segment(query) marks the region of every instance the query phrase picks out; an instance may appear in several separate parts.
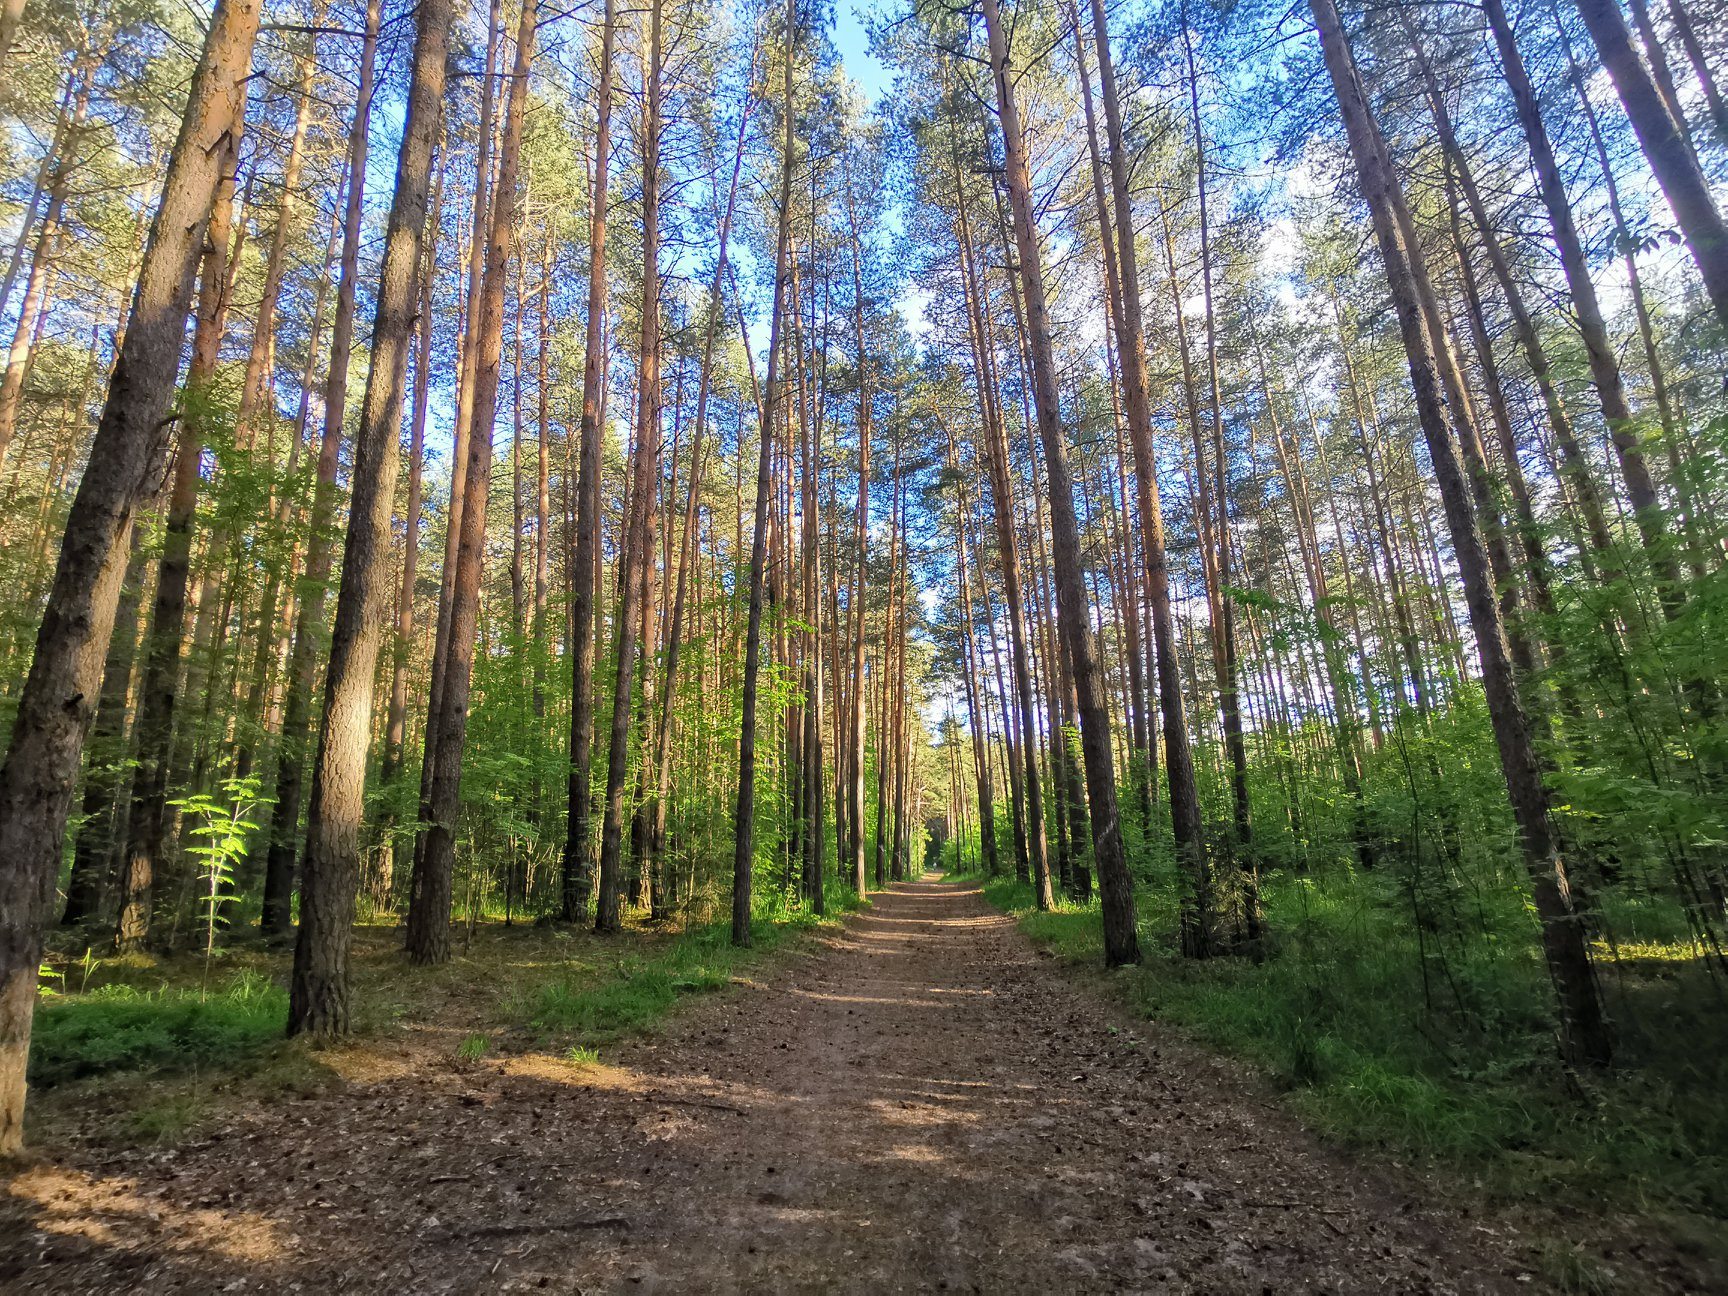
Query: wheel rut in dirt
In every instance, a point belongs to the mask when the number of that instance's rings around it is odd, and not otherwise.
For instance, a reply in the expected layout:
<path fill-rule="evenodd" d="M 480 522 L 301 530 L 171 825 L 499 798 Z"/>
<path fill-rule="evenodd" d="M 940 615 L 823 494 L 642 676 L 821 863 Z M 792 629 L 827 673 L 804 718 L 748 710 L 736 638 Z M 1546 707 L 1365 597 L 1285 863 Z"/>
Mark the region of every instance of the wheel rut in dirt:
<path fill-rule="evenodd" d="M 64 1160 L 19 1175 L 0 1225 L 0 1281 L 8 1290 L 282 1290 L 296 1284 L 359 1292 L 600 1291 L 1478 1291 L 1510 1288 L 1522 1271 L 1496 1222 L 1419 1205 L 1393 1177 L 1326 1150 L 1209 1054 L 1127 1021 L 1055 968 L 971 885 L 931 881 L 896 885 L 815 952 L 686 1012 L 589 1072 L 534 1054 L 348 1085 L 341 1092 L 244 1114 L 215 1135 L 173 1150 Z"/>

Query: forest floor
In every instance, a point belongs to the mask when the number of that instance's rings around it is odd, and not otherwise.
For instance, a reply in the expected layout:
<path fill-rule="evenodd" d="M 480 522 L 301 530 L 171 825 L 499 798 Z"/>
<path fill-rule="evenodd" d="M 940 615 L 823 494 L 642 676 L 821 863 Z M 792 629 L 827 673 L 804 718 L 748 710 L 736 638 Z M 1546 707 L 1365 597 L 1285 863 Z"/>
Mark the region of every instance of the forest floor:
<path fill-rule="evenodd" d="M 1398 1169 L 1332 1150 L 1304 1131 L 1239 1066 L 1125 1015 L 1052 963 L 970 884 L 900 883 L 842 928 L 825 933 L 591 1064 L 529 1049 L 462 1058 L 442 1046 L 338 1049 L 319 1056 L 336 1077 L 322 1089 L 238 1106 L 179 1145 L 125 1148 L 56 1128 L 43 1157 L 15 1174 L 0 1202 L 0 1287 L 7 1291 L 854 1291 L 1471 1292 L 1579 1286 L 1542 1259 L 1541 1236 L 1503 1211 L 1479 1209 Z M 1658 1264 L 1641 1269 L 1635 1291 L 1684 1290 L 1686 1275 Z"/>

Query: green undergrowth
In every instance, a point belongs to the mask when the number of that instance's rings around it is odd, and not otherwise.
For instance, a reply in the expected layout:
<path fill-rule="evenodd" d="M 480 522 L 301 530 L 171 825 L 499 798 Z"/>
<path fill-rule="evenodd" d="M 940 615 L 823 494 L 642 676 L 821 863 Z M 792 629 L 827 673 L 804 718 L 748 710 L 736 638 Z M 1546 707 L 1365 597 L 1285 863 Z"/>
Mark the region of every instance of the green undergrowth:
<path fill-rule="evenodd" d="M 759 896 L 749 950 L 731 948 L 729 919 L 716 918 L 713 903 L 680 923 L 628 925 L 618 936 L 600 937 L 583 928 L 486 922 L 456 934 L 451 962 L 434 968 L 412 968 L 401 956 L 398 929 L 381 923 L 355 929 L 352 997 L 356 1039 L 362 1047 L 409 1030 L 448 1034 L 453 1058 L 473 1063 L 495 1048 L 556 1043 L 592 1057 L 592 1046 L 646 1028 L 687 996 L 714 991 L 803 935 L 858 907 L 850 892 L 829 895 L 829 917 L 819 918 L 773 894 Z M 237 940 L 208 967 L 202 957 L 100 956 L 81 946 L 58 951 L 44 981 L 31 1041 L 30 1081 L 48 1105 L 77 1106 L 92 1084 L 103 1085 L 134 1134 L 169 1139 L 195 1123 L 211 1089 L 222 1088 L 315 1090 L 331 1078 L 312 1050 L 284 1038 L 290 951 L 286 945 Z"/>
<path fill-rule="evenodd" d="M 1619 945 L 1617 958 L 1605 959 L 1605 989 L 1619 1029 L 1620 1053 L 1614 1068 L 1598 1076 L 1573 1073 L 1559 1063 L 1545 979 L 1527 916 L 1516 898 L 1473 897 L 1469 939 L 1442 930 L 1421 930 L 1387 901 L 1390 881 L 1362 874 L 1323 879 L 1269 878 L 1262 895 L 1268 930 L 1260 959 L 1227 956 L 1196 963 L 1175 954 L 1175 897 L 1152 886 L 1139 891 L 1143 964 L 1111 975 L 1110 986 L 1133 1010 L 1249 1061 L 1281 1088 L 1306 1123 L 1343 1142 L 1460 1173 L 1474 1190 L 1510 1201 L 1588 1205 L 1666 1216 L 1672 1234 L 1709 1250 L 1728 1209 L 1728 1019 L 1702 965 L 1656 915 L 1620 915 L 1622 928 L 1647 933 Z M 1037 912 L 1030 887 L 1002 877 L 982 880 L 986 897 L 1014 915 L 1033 940 L 1067 963 L 1102 966 L 1101 930 L 1096 904 Z"/>
<path fill-rule="evenodd" d="M 855 896 L 845 891 L 830 896 L 826 918 L 772 901 L 758 905 L 749 949 L 731 945 L 729 918 L 716 918 L 693 925 L 659 946 L 621 950 L 610 964 L 610 975 L 596 975 L 593 968 L 573 966 L 551 980 L 524 991 L 515 1002 L 512 1014 L 544 1043 L 590 1045 L 607 1042 L 647 1028 L 685 998 L 720 990 L 804 933 L 836 923 L 840 917 L 858 907 Z"/>
<path fill-rule="evenodd" d="M 231 1065 L 280 1039 L 287 1012 L 287 994 L 267 977 L 248 969 L 209 992 L 170 986 L 152 990 L 112 983 L 82 994 L 52 996 L 38 1010 L 33 1028 L 29 1075 L 33 1086 L 49 1087 L 85 1077 L 120 1071 L 179 1071 Z"/>

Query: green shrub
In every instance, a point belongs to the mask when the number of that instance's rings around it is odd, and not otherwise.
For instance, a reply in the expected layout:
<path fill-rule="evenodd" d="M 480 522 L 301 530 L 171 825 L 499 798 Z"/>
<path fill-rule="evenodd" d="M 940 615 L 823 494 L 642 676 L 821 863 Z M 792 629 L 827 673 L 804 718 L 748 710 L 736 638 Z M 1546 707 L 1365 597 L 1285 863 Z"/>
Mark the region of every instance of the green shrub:
<path fill-rule="evenodd" d="M 287 1011 L 287 994 L 264 977 L 247 973 L 222 990 L 205 993 L 186 990 L 143 991 L 127 986 L 107 986 L 82 995 L 53 998 L 38 1009 L 33 1031 L 29 1073 L 31 1084 L 47 1087 L 90 1075 L 143 1070 L 178 1071 L 237 1062 L 281 1037 Z"/>

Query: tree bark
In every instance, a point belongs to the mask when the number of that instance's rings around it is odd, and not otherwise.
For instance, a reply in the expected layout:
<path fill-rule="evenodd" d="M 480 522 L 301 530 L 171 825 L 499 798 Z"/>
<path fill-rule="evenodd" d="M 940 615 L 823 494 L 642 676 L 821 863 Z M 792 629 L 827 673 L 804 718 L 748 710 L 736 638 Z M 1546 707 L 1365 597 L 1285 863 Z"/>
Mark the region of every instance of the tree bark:
<path fill-rule="evenodd" d="M 237 127 L 260 11 L 257 0 L 219 0 L 203 45 L 151 228 L 126 329 L 86 469 L 68 515 L 64 540 L 0 774 L 0 1156 L 16 1152 L 22 1144 L 26 1063 L 44 928 L 51 914 L 62 839 L 118 603 L 135 513 L 160 487 L 168 456 L 168 410 L 212 201 L 222 173 L 223 140 Z"/>
<path fill-rule="evenodd" d="M 735 947 L 751 945 L 752 890 L 755 843 L 756 723 L 762 643 L 762 624 L 767 575 L 768 516 L 771 493 L 774 431 L 781 394 L 780 355 L 781 318 L 785 303 L 789 261 L 792 181 L 796 161 L 794 75 L 798 18 L 797 0 L 786 0 L 781 158 L 773 299 L 763 400 L 759 423 L 757 478 L 750 565 L 740 739 L 740 773 L 736 799 L 731 938 Z"/>
<path fill-rule="evenodd" d="M 661 441 L 659 226 L 662 0 L 651 0 L 644 72 L 645 96 L 642 155 L 643 252 L 641 328 L 639 353 L 636 438 L 632 453 L 633 480 L 624 546 L 615 647 L 616 662 L 599 862 L 599 892 L 595 930 L 615 933 L 620 927 L 619 905 L 624 789 L 629 753 L 630 715 L 634 702 L 639 623 L 648 602 L 648 585 L 653 564 L 653 521 Z"/>
<path fill-rule="evenodd" d="M 575 535 L 571 599 L 571 653 L 573 678 L 567 832 L 561 867 L 560 917 L 568 923 L 586 920 L 592 886 L 590 781 L 594 700 L 593 696 L 595 573 L 599 547 L 601 451 L 604 434 L 602 419 L 605 381 L 604 321 L 606 305 L 605 261 L 613 54 L 618 0 L 605 0 L 598 78 L 589 252 L 590 256 Z"/>
<path fill-rule="evenodd" d="M 390 525 L 399 465 L 399 436 L 409 351 L 417 307 L 426 309 L 417 280 L 429 281 L 433 270 L 427 219 L 429 176 L 446 83 L 446 62 L 453 11 L 451 0 L 421 0 L 416 12 L 417 26 L 403 135 L 386 235 L 371 346 L 371 365 L 356 436 L 350 512 L 327 669 L 322 722 L 312 778 L 301 911 L 290 993 L 289 1033 L 339 1038 L 350 1030 L 349 953 L 359 875 L 366 764 L 377 657 L 387 628 Z M 424 350 L 415 418 L 422 417 L 426 380 Z"/>
<path fill-rule="evenodd" d="M 1059 623 L 1073 669 L 1090 806 L 1094 857 L 1102 903 L 1106 965 L 1115 966 L 1139 961 L 1133 891 L 1120 834 L 1107 703 L 1102 690 L 1083 577 L 1078 529 L 1051 349 L 1051 333 L 1020 121 L 1011 81 L 1007 48 L 996 0 L 982 0 L 1005 148 L 1006 176 L 1024 292 L 1039 431 L 1044 448 L 1049 491 Z"/>
<path fill-rule="evenodd" d="M 1667 198 L 1701 276 L 1719 323 L 1728 329 L 1728 230 L 1681 125 L 1675 120 L 1634 48 L 1617 0 L 1576 0 L 1577 7 L 1613 82 L 1649 164 Z"/>
<path fill-rule="evenodd" d="M 1185 955 L 1204 958 L 1213 951 L 1214 887 L 1203 827 L 1185 706 L 1174 616 L 1171 607 L 1165 532 L 1153 445 L 1144 325 L 1122 120 L 1102 0 L 1093 0 L 1092 16 L 1106 119 L 1115 220 L 1122 327 L 1118 340 L 1144 550 L 1146 594 L 1151 608 L 1173 840 L 1187 884 L 1181 916 L 1181 942 Z"/>
<path fill-rule="evenodd" d="M 425 851 L 416 862 L 405 944 L 412 962 L 425 966 L 447 961 L 463 755 L 478 617 L 487 503 L 493 455 L 492 432 L 499 387 L 506 278 L 515 243 L 516 188 L 529 77 L 536 35 L 537 0 L 524 0 L 518 25 L 515 54 L 490 219 L 480 303 L 471 334 L 475 349 L 473 395 L 457 565 L 453 581 L 442 692 L 431 703 L 438 716 L 434 776 L 420 816 L 427 828 Z"/>
<path fill-rule="evenodd" d="M 325 653 L 325 607 L 334 555 L 339 470 L 346 411 L 349 367 L 351 362 L 373 89 L 382 0 L 368 0 L 359 85 L 347 156 L 348 189 L 343 227 L 340 278 L 323 403 L 325 420 L 318 459 L 304 569 L 286 689 L 261 920 L 262 930 L 275 935 L 287 931 L 290 921 L 312 703 L 320 657 Z"/>
<path fill-rule="evenodd" d="M 185 613 L 202 457 L 206 442 L 206 404 L 217 361 L 227 287 L 228 242 L 233 214 L 235 172 L 245 109 L 243 98 L 234 130 L 224 136 L 221 175 L 207 228 L 194 339 L 186 381 L 186 408 L 181 424 L 151 620 L 146 633 L 136 748 L 138 765 L 128 809 L 115 944 L 120 951 L 140 950 L 150 934 L 156 870 L 162 865 L 168 825 L 168 789 L 185 631 Z"/>
<path fill-rule="evenodd" d="M 1612 1051 L 1581 914 L 1574 903 L 1550 821 L 1549 800 L 1529 718 L 1520 699 L 1495 593 L 1477 526 L 1459 445 L 1451 424 L 1419 288 L 1426 278 L 1421 247 L 1406 240 L 1404 200 L 1332 0 L 1309 0 L 1326 63 L 1342 113 L 1361 189 L 1370 211 L 1407 354 L 1419 419 L 1433 460 L 1476 639 L 1487 702 L 1551 976 L 1558 994 L 1566 1051 L 1578 1061 L 1605 1065 Z"/>
<path fill-rule="evenodd" d="M 1587 260 L 1538 103 L 1501 0 L 1483 0 L 1485 12 L 1535 167 L 1542 199 L 1549 218 L 1609 435 L 1618 457 L 1638 530 L 1655 577 L 1664 611 L 1670 619 L 1679 614 L 1685 599 L 1658 495 L 1641 447 L 1625 392 L 1616 351 L 1607 330 Z M 1722 248 L 1724 259 L 1723 305 L 1728 307 L 1728 246 Z"/>

